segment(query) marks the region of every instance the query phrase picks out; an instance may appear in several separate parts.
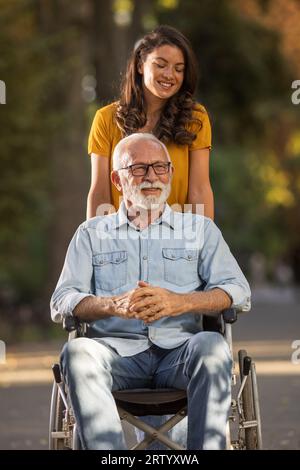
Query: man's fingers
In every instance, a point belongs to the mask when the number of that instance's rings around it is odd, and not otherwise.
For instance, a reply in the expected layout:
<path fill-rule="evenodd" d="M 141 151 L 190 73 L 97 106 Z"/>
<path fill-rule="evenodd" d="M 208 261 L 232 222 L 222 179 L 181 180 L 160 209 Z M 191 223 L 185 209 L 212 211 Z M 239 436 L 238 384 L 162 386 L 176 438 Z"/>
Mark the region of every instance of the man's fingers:
<path fill-rule="evenodd" d="M 146 287 L 150 286 L 150 284 L 146 282 L 141 280 L 142 281 L 138 281 L 138 283 L 137 283 L 139 287 Z"/>
<path fill-rule="evenodd" d="M 153 291 L 149 288 L 140 288 L 142 289 L 137 289 L 131 297 L 130 300 L 131 304 L 132 303 L 138 299 L 152 295 L 153 295 Z"/>
<path fill-rule="evenodd" d="M 152 309 L 156 311 L 159 306 L 159 300 L 157 297 L 153 296 L 148 296 L 130 303 L 129 307 L 129 311 L 140 311 L 152 306 Z"/>
<path fill-rule="evenodd" d="M 150 318 L 154 316 L 155 315 L 159 314 L 159 313 L 161 309 L 160 305 L 152 304 L 150 305 L 145 307 L 141 310 L 140 311 L 136 310 L 135 312 L 136 314 L 136 318 L 143 320 L 149 317 Z"/>
<path fill-rule="evenodd" d="M 142 310 L 147 306 L 150 304 L 145 304 L 144 301 L 139 301 L 141 302 L 136 302 L 129 306 L 129 312 L 138 312 Z"/>
<path fill-rule="evenodd" d="M 161 318 L 163 316 L 159 313 L 157 313 L 153 315 L 149 315 L 143 318 L 143 322 L 146 323 L 151 323 Z"/>
<path fill-rule="evenodd" d="M 160 293 L 161 289 L 159 287 L 151 286 L 149 283 L 147 286 L 136 289 L 133 293 L 130 298 L 131 302 L 132 302 L 137 299 L 143 297 L 157 295 Z M 141 282 L 145 282 L 143 281 L 138 281 Z"/>

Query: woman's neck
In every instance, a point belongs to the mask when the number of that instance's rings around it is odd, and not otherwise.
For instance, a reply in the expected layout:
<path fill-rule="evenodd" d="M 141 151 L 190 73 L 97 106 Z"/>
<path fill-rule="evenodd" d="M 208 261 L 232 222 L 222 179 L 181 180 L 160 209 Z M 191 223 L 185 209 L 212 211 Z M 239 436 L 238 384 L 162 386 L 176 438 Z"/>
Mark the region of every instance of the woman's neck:
<path fill-rule="evenodd" d="M 166 100 L 161 99 L 155 96 L 146 89 L 144 89 L 144 94 L 146 106 L 147 113 L 147 117 L 150 118 L 159 117 L 160 114 L 165 104 Z"/>

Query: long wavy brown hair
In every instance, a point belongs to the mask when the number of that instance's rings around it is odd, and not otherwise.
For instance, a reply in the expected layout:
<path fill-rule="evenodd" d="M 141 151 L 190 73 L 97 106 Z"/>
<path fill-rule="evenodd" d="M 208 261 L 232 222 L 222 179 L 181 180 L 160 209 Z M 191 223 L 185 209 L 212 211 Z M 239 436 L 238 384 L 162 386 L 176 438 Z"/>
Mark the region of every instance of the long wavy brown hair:
<path fill-rule="evenodd" d="M 145 97 L 144 99 L 142 76 L 138 70 L 139 65 L 145 62 L 147 55 L 157 48 L 164 45 L 169 45 L 178 47 L 182 52 L 185 60 L 184 79 L 182 85 L 177 93 L 166 101 L 166 103 L 162 109 L 158 122 L 152 132 L 157 138 L 166 143 L 173 141 L 180 145 L 189 144 L 196 138 L 196 134 L 186 128 L 192 123 L 197 125 L 199 130 L 202 126 L 201 121 L 193 116 L 193 110 L 197 107 L 193 97 L 197 83 L 197 62 L 191 46 L 189 42 L 182 33 L 172 27 L 165 25 L 161 25 L 145 36 L 139 41 L 137 46 L 133 51 L 127 65 L 127 69 L 121 87 L 121 93 L 116 113 L 116 120 L 119 128 L 124 136 L 130 135 L 146 125 L 147 119 Z"/>

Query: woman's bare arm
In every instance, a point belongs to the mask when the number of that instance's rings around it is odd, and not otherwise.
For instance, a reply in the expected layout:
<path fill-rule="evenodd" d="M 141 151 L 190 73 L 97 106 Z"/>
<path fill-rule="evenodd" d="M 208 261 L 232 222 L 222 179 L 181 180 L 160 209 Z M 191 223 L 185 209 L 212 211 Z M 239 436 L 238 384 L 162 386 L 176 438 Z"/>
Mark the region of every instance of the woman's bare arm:
<path fill-rule="evenodd" d="M 110 177 L 110 158 L 102 156 L 92 153 L 91 156 L 91 183 L 88 195 L 87 202 L 87 219 L 88 219 L 97 215 L 103 215 L 104 212 L 100 209 L 102 205 L 107 205 L 112 204 L 111 188 Z"/>
<path fill-rule="evenodd" d="M 189 180 L 188 203 L 192 205 L 192 210 L 194 213 L 199 211 L 196 206 L 198 204 L 204 204 L 204 215 L 211 218 L 213 221 L 214 217 L 214 199 L 209 176 L 209 156 L 210 150 L 207 148 L 205 149 L 194 150 L 190 152 L 189 165 Z"/>

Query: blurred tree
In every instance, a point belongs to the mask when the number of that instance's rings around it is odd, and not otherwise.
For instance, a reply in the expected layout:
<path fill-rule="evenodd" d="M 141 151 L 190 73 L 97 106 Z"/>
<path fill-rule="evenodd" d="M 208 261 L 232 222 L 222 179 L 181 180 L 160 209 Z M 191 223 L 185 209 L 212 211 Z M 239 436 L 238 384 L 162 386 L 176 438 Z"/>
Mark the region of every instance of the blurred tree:
<path fill-rule="evenodd" d="M 288 59 L 293 70 L 295 70 L 299 78 L 300 68 L 300 63 L 299 59 L 300 55 L 300 5 L 299 0 L 245 0 L 242 2 L 239 0 L 231 0 L 235 9 L 239 12 L 246 18 L 254 20 L 277 33 L 280 38 L 280 48 L 282 52 Z"/>
<path fill-rule="evenodd" d="M 89 100 L 89 95 L 84 95 L 84 81 L 90 77 L 90 45 L 88 31 L 93 11 L 90 0 L 79 2 L 52 0 L 35 2 L 35 12 L 38 28 L 38 35 L 50 44 L 48 52 L 48 70 L 51 69 L 51 64 L 55 64 L 55 75 L 48 90 L 47 99 L 47 108 L 51 111 L 55 132 L 47 148 L 46 154 L 49 161 L 49 195 L 52 211 L 48 234 L 48 277 L 43 296 L 48 299 L 53 290 L 62 266 L 68 243 L 76 228 L 85 219 L 85 195 L 87 191 L 89 171 L 88 160 L 83 158 L 86 153 L 86 147 L 85 143 L 87 130 L 86 115 L 87 104 L 85 99 Z"/>
<path fill-rule="evenodd" d="M 294 215 L 299 209 L 298 178 L 295 173 L 297 159 L 288 157 L 286 150 L 289 141 L 296 131 L 299 115 L 298 110 L 291 106 L 291 87 L 294 61 L 291 55 L 283 55 L 284 50 L 279 32 L 279 14 L 275 15 L 278 21 L 263 22 L 246 10 L 249 5 L 263 16 L 275 3 L 283 9 L 283 3 L 279 0 L 264 2 L 253 0 L 243 2 L 222 0 L 204 0 L 197 2 L 192 0 L 176 1 L 156 0 L 156 15 L 160 23 L 167 23 L 179 28 L 190 38 L 200 64 L 201 78 L 198 91 L 198 99 L 207 106 L 213 125 L 212 179 L 216 197 L 216 219 L 223 229 L 232 247 L 247 259 L 253 250 L 263 251 L 271 264 L 277 257 L 287 255 L 295 241 L 283 222 L 289 220 L 295 234 L 300 220 Z M 294 21 L 291 17 L 299 7 L 295 9 L 295 1 L 289 0 L 288 5 L 293 4 L 292 12 L 288 6 L 284 16 L 287 25 Z M 294 28 L 294 43 L 290 32 L 289 50 L 294 52 L 300 43 L 300 37 Z M 263 13 L 260 4 L 264 6 Z"/>
<path fill-rule="evenodd" d="M 269 133 L 269 144 L 272 150 L 272 159 L 265 163 L 270 167 L 267 173 L 273 184 L 269 181 L 270 186 L 267 192 L 267 200 L 280 217 L 282 232 L 282 244 L 285 248 L 284 252 L 287 262 L 292 265 L 296 281 L 300 284 L 300 241 L 299 237 L 300 227 L 300 145 L 299 129 L 300 107 L 292 104 L 290 96 L 288 98 L 275 118 Z M 247 0 L 240 2 L 236 0 L 232 0 L 236 9 L 242 15 L 255 21 L 271 30 L 275 30 L 279 40 L 280 51 L 290 64 L 291 74 L 290 82 L 288 88 L 291 95 L 291 86 L 292 80 L 300 78 L 300 2 L 296 0 L 275 0 L 269 1 Z M 281 177 L 276 179 L 281 183 L 274 185 L 274 177 L 270 177 L 270 169 L 272 169 L 271 174 L 278 173 L 279 167 Z"/>
<path fill-rule="evenodd" d="M 177 27 L 190 38 L 200 63 L 201 76 L 197 98 L 206 105 L 212 119 L 214 143 L 212 165 L 212 175 L 216 198 L 217 219 L 234 250 L 247 261 L 252 251 L 264 251 L 271 263 L 279 256 L 289 256 L 300 282 L 300 248 L 299 244 L 300 218 L 300 168 L 299 107 L 292 105 L 290 97 L 292 79 L 298 78 L 299 64 L 299 3 L 295 0 L 274 0 L 267 2 L 256 0 L 183 0 L 48 0 L 0 0 L 0 79 L 6 81 L 7 105 L 0 105 L 0 304 L 38 304 L 41 299 L 46 303 L 60 271 L 68 242 L 76 226 L 84 219 L 89 173 L 89 159 L 85 158 L 87 133 L 95 110 L 118 96 L 120 77 L 135 41 L 144 33 L 159 23 L 167 23 Z M 48 315 L 41 308 L 32 306 L 37 318 Z M 22 307 L 23 317 L 30 318 L 29 310 Z"/>
<path fill-rule="evenodd" d="M 35 43 L 33 11 L 27 11 L 25 2 L 13 1 L 8 3 L 0 0 L 0 75 L 7 85 L 7 104 L 0 107 L 0 141 L 1 157 L 0 190 L 0 277 L 1 285 L 10 286 L 10 291 L 13 298 L 21 297 L 29 299 L 37 292 L 41 282 L 47 277 L 44 261 L 45 237 L 49 207 L 47 196 L 48 183 L 47 166 L 44 161 L 45 143 L 51 134 L 50 116 L 43 110 L 45 99 L 45 91 L 49 84 L 48 76 L 45 72 L 45 57 L 47 48 L 45 42 Z"/>
<path fill-rule="evenodd" d="M 11 303 L 18 304 L 31 303 L 36 320 L 48 322 L 47 310 L 43 309 L 41 300 L 48 304 L 48 293 L 52 290 L 63 261 L 65 250 L 73 229 L 84 217 L 85 203 L 82 195 L 87 189 L 88 168 L 84 171 L 84 164 L 85 106 L 81 96 L 82 65 L 85 57 L 78 31 L 85 13 L 75 2 L 44 1 L 32 2 L 25 0 L 8 2 L 0 1 L 0 33 L 1 51 L 0 74 L 8 85 L 8 104 L 1 108 L 0 122 L 1 128 L 0 144 L 1 152 L 1 188 L 0 223 L 1 227 L 0 301 L 8 296 Z"/>
<path fill-rule="evenodd" d="M 127 60 L 136 40 L 144 33 L 143 24 L 143 20 L 148 15 L 152 8 L 152 0 L 89 0 L 91 11 L 91 27 L 89 31 L 89 48 L 91 63 L 94 67 L 94 71 L 97 82 L 97 99 L 101 104 L 110 102 L 118 98 L 120 85 L 121 75 L 125 70 Z"/>
<path fill-rule="evenodd" d="M 164 8 L 162 0 L 158 0 L 157 5 L 157 16 L 160 23 L 168 23 L 177 27 L 190 38 L 199 61 L 201 77 L 198 92 L 198 97 L 208 108 L 212 116 L 214 125 L 214 140 L 224 144 L 235 142 L 245 143 L 253 139 L 257 141 L 258 137 L 265 137 L 273 115 L 288 98 L 290 85 L 290 77 L 287 64 L 283 59 L 279 51 L 278 36 L 273 32 L 246 17 L 241 17 L 227 0 L 203 0 L 199 2 L 189 0 L 173 2 L 174 8 Z"/>

